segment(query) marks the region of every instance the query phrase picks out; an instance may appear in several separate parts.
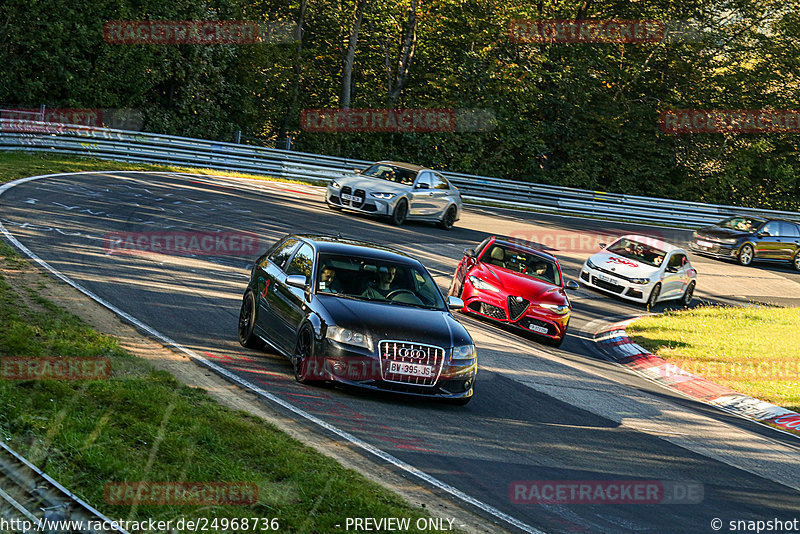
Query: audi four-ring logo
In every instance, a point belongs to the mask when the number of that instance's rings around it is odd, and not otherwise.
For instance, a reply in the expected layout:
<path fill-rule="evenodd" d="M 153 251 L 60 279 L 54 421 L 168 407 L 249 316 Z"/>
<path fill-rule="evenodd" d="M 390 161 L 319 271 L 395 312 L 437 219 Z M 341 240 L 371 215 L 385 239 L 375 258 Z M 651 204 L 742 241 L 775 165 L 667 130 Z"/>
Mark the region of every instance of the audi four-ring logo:
<path fill-rule="evenodd" d="M 397 355 L 401 357 L 406 358 L 420 359 L 425 357 L 426 355 L 425 351 L 421 349 L 407 348 L 404 347 L 397 350 Z"/>

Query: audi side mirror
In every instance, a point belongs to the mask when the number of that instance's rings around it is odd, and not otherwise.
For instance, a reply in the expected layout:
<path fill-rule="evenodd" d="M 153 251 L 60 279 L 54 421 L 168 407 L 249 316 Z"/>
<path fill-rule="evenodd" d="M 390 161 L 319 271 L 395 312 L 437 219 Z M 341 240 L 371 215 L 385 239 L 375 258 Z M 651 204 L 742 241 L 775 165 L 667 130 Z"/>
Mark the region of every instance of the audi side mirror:
<path fill-rule="evenodd" d="M 464 308 L 464 303 L 462 299 L 454 296 L 449 296 L 447 303 L 449 309 L 460 309 Z"/>
<path fill-rule="evenodd" d="M 297 288 L 302 289 L 306 289 L 307 285 L 307 277 L 300 275 L 291 275 L 286 278 L 286 285 Z"/>
<path fill-rule="evenodd" d="M 574 280 L 569 280 L 566 284 L 565 288 L 569 290 L 575 290 L 579 289 L 579 284 Z"/>

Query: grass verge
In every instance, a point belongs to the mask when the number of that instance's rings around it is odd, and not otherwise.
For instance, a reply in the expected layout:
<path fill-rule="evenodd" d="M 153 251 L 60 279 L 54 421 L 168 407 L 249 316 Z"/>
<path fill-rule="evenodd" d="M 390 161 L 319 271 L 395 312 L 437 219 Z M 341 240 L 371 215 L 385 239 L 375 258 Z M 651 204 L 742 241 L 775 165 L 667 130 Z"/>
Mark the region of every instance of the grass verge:
<path fill-rule="evenodd" d="M 329 532 L 341 530 L 345 517 L 409 517 L 412 528 L 424 514 L 403 502 L 400 497 L 286 435 L 275 427 L 245 413 L 224 408 L 203 391 L 183 385 L 170 374 L 153 369 L 149 363 L 124 351 L 115 339 L 95 332 L 77 317 L 38 295 L 36 285 L 19 287 L 9 283 L 14 271 L 31 268 L 13 249 L 0 241 L 0 358 L 13 356 L 27 358 L 101 356 L 109 359 L 114 373 L 106 380 L 13 380 L 0 378 L 0 438 L 63 484 L 110 517 L 136 521 L 205 518 L 278 518 L 281 532 Z M 105 485 L 110 482 L 202 482 L 256 484 L 257 502 L 246 505 L 118 505 L 105 502 Z M 173 168 L 120 164 L 85 159 L 0 153 L 0 181 L 31 175 L 92 170 L 178 170 Z"/>
<path fill-rule="evenodd" d="M 800 339 L 800 308 L 747 307 L 742 308 L 707 306 L 681 311 L 671 311 L 659 316 L 645 317 L 634 322 L 626 330 L 631 339 L 654 354 L 685 370 L 742 393 L 795 411 L 800 412 L 800 354 L 797 350 Z"/>

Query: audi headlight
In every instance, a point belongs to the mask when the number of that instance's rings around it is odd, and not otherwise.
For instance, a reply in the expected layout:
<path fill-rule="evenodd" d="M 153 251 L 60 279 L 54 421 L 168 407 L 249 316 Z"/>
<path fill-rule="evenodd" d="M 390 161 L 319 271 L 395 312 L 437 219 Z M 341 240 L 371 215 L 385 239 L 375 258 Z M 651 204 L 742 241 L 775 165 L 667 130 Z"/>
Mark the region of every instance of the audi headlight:
<path fill-rule="evenodd" d="M 461 360 L 474 359 L 477 355 L 475 346 L 472 344 L 467 345 L 457 346 L 452 349 L 452 360 Z"/>
<path fill-rule="evenodd" d="M 334 189 L 339 189 L 341 188 L 341 184 L 339 184 L 336 180 L 332 180 L 330 186 Z"/>
<path fill-rule="evenodd" d="M 629 281 L 635 284 L 639 284 L 642 285 L 647 284 L 651 281 L 650 280 L 649 278 L 633 278 Z"/>
<path fill-rule="evenodd" d="M 336 326 L 328 326 L 326 333 L 326 338 L 345 344 L 356 346 L 372 350 L 372 342 L 369 336 L 361 333 Z"/>
<path fill-rule="evenodd" d="M 374 192 L 369 194 L 375 198 L 387 200 L 392 198 L 397 195 L 393 194 L 395 193 L 381 192 Z"/>
<path fill-rule="evenodd" d="M 501 290 L 493 285 L 481 279 L 474 276 L 469 276 L 469 280 L 474 287 L 481 290 L 486 290 L 495 292 L 499 292 Z"/>
<path fill-rule="evenodd" d="M 553 312 L 559 315 L 564 315 L 570 311 L 570 307 L 567 305 L 545 304 L 540 304 L 541 307 L 548 309 Z"/>
<path fill-rule="evenodd" d="M 590 259 L 587 259 L 586 262 L 586 266 L 591 269 L 595 269 L 596 268 L 594 264 L 592 263 Z"/>

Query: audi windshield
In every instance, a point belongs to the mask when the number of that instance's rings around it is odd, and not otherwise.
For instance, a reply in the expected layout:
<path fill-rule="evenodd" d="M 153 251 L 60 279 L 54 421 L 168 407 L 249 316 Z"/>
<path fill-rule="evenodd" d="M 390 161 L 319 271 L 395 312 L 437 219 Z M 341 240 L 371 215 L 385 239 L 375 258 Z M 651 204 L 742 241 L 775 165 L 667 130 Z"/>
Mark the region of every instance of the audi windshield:
<path fill-rule="evenodd" d="M 414 264 L 338 255 L 321 254 L 319 258 L 316 285 L 316 293 L 345 298 L 376 301 L 409 306 L 443 310 L 447 309 L 443 298 L 431 276 L 422 266 Z"/>

